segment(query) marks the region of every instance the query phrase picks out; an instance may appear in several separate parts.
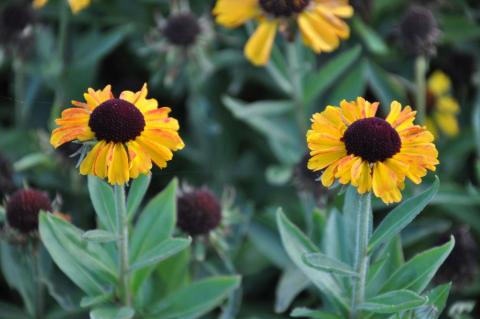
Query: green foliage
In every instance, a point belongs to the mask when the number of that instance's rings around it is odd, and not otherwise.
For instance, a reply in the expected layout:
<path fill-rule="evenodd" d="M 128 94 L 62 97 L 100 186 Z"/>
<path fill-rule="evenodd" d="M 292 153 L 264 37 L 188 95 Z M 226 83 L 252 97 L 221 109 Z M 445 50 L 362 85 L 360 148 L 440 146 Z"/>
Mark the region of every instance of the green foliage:
<path fill-rule="evenodd" d="M 319 288 L 325 300 L 334 307 L 336 315 L 308 309 L 296 309 L 292 315 L 297 316 L 305 315 L 315 318 L 333 318 L 344 316 L 352 311 L 351 290 L 358 285 L 357 281 L 365 285 L 366 299 L 361 303 L 356 305 L 367 318 L 376 314 L 418 314 L 433 307 L 438 315 L 444 307 L 449 288 L 447 284 L 427 293 L 423 292 L 454 247 L 454 238 L 444 245 L 424 251 L 404 263 L 398 239 L 399 234 L 427 205 L 438 191 L 439 183 L 437 178 L 433 184 L 424 192 L 406 200 L 391 211 L 369 237 L 370 241 L 370 248 L 365 247 L 366 262 L 371 264 L 365 278 L 361 279 L 362 274 L 355 269 L 356 261 L 345 256 L 354 252 L 357 257 L 364 253 L 355 251 L 357 246 L 352 246 L 355 236 L 359 230 L 358 226 L 358 217 L 361 213 L 360 195 L 351 187 L 347 190 L 344 200 L 343 215 L 334 209 L 331 214 L 324 233 L 324 246 L 320 248 L 309 240 L 280 210 L 277 214 L 277 222 L 283 244 L 289 256 L 299 270 L 315 285 Z"/>

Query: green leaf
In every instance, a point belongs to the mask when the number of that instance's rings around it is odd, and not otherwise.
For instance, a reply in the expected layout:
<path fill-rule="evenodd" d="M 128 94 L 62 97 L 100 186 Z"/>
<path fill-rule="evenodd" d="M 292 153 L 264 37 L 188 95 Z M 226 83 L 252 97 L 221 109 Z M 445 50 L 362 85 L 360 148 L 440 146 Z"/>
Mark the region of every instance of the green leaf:
<path fill-rule="evenodd" d="M 159 194 L 152 199 L 143 210 L 132 232 L 130 261 L 132 265 L 139 260 L 144 254 L 150 251 L 167 239 L 171 238 L 173 232 L 176 224 L 176 200 L 177 180 L 173 179 L 167 187 Z M 153 268 L 141 269 L 133 272 L 131 284 L 134 292 L 138 291 L 141 285 L 151 272 Z"/>
<path fill-rule="evenodd" d="M 140 175 L 137 179 L 133 180 L 130 188 L 128 193 L 127 204 L 127 213 L 130 220 L 132 220 L 144 197 L 147 191 L 151 181 L 151 175 Z"/>
<path fill-rule="evenodd" d="M 119 308 L 114 306 L 105 306 L 107 307 L 103 307 L 95 309 L 90 312 L 90 319 L 130 319 L 134 317 L 135 313 L 134 309 L 133 309 L 129 307 L 123 307 Z"/>
<path fill-rule="evenodd" d="M 306 266 L 301 257 L 306 253 L 318 253 L 319 251 L 317 247 L 292 223 L 288 219 L 280 209 L 277 213 L 277 224 L 279 229 L 283 244 L 289 256 L 296 265 L 320 290 L 324 292 L 327 297 L 333 297 L 337 304 L 344 309 L 347 309 L 347 303 L 343 296 L 340 288 L 334 277 L 330 274 L 318 271 L 310 267 Z"/>
<path fill-rule="evenodd" d="M 186 239 L 180 238 L 172 238 L 164 241 L 149 251 L 145 253 L 133 263 L 130 267 L 131 271 L 143 268 L 148 266 L 153 265 L 174 255 L 181 251 L 189 246 L 191 242 L 191 238 Z"/>
<path fill-rule="evenodd" d="M 338 315 L 318 310 L 314 310 L 307 308 L 301 307 L 303 308 L 296 308 L 291 312 L 290 316 L 293 317 L 305 317 L 317 319 L 340 319 L 344 318 Z"/>
<path fill-rule="evenodd" d="M 112 300 L 114 296 L 113 292 L 109 292 L 111 293 L 105 293 L 100 295 L 94 296 L 88 296 L 82 297 L 81 301 L 80 302 L 80 306 L 83 308 L 90 308 L 95 307 L 99 305 L 104 304 L 111 301 Z"/>
<path fill-rule="evenodd" d="M 394 290 L 407 289 L 418 293 L 422 292 L 431 280 L 441 265 L 445 260 L 453 249 L 455 242 L 454 238 L 451 237 L 450 241 L 441 246 L 430 249 L 415 256 L 396 270 L 388 280 L 384 284 L 382 290 L 384 292 Z"/>
<path fill-rule="evenodd" d="M 359 306 L 360 309 L 375 313 L 389 314 L 390 313 L 396 313 L 412 309 L 421 306 L 427 302 L 428 298 L 423 297 L 412 291 L 406 290 L 398 290 L 394 291 L 391 291 L 374 297 L 369 299 L 364 303 Z"/>
<path fill-rule="evenodd" d="M 20 319 L 30 319 L 30 316 L 29 316 L 21 309 L 14 305 L 9 304 L 2 302 L 0 302 L 0 319 L 13 319 L 11 318 Z"/>
<path fill-rule="evenodd" d="M 302 258 L 306 265 L 315 269 L 338 275 L 345 276 L 352 276 L 356 277 L 358 275 L 351 266 L 344 263 L 321 253 L 305 253 Z"/>
<path fill-rule="evenodd" d="M 352 27 L 359 35 L 363 41 L 366 45 L 369 51 L 375 54 L 382 55 L 388 53 L 388 47 L 378 33 L 367 25 L 363 21 L 360 17 L 356 16 L 352 18 Z"/>
<path fill-rule="evenodd" d="M 334 87 L 332 87 L 328 94 L 328 104 L 334 105 L 338 105 L 338 103 L 344 99 L 347 100 L 356 100 L 357 96 L 362 96 L 366 90 L 367 82 L 367 75 L 366 77 L 367 66 L 366 59 L 362 58 L 344 75 L 342 77 Z"/>
<path fill-rule="evenodd" d="M 101 225 L 106 229 L 113 233 L 117 233 L 117 218 L 115 210 L 114 200 L 114 196 L 112 188 L 104 181 L 92 175 L 88 175 L 88 188 L 91 200 L 96 213 L 99 219 Z"/>
<path fill-rule="evenodd" d="M 370 240 L 369 249 L 370 252 L 377 248 L 379 245 L 388 241 L 401 232 L 404 228 L 410 224 L 417 215 L 425 208 L 435 195 L 439 188 L 439 181 L 437 176 L 435 181 L 431 187 L 425 191 L 404 201 L 389 213 L 382 221 L 373 234 Z"/>
<path fill-rule="evenodd" d="M 357 46 L 336 56 L 327 63 L 321 67 L 319 71 L 308 76 L 305 81 L 305 95 L 304 100 L 306 105 L 309 105 L 322 95 L 358 58 L 361 52 L 361 46 Z"/>
<path fill-rule="evenodd" d="M 310 282 L 306 276 L 297 268 L 291 268 L 284 271 L 276 287 L 275 310 L 276 313 L 280 313 L 284 312 L 289 308 L 291 304 L 298 294 L 310 286 Z"/>
<path fill-rule="evenodd" d="M 82 238 L 86 240 L 96 242 L 103 243 L 115 241 L 119 238 L 118 237 L 117 235 L 105 230 L 95 229 L 97 230 L 94 230 L 88 231 L 82 234 Z"/>
<path fill-rule="evenodd" d="M 425 305 L 415 310 L 415 318 L 428 319 L 437 319 L 445 308 L 448 297 L 451 287 L 451 283 L 438 286 L 426 293 L 426 297 L 428 298 L 428 303 Z"/>
<path fill-rule="evenodd" d="M 370 60 L 369 60 L 367 64 L 368 65 L 367 72 L 368 77 L 370 86 L 374 93 L 379 98 L 381 103 L 384 107 L 388 107 L 392 101 L 396 100 L 400 102 L 400 103 L 404 103 L 406 99 L 406 94 L 403 88 L 403 85 L 394 81 L 392 77 L 382 68 Z"/>
<path fill-rule="evenodd" d="M 33 276 L 33 260 L 31 254 L 31 250 L 28 250 L 26 245 L 14 245 L 2 240 L 1 243 L 1 259 L 0 259 L 3 277 L 4 277 L 9 287 L 15 289 L 21 296 L 24 304 L 29 313 L 35 313 L 36 289 L 35 280 Z"/>
<path fill-rule="evenodd" d="M 91 31 L 84 36 L 76 39 L 74 50 L 72 51 L 73 55 L 73 62 L 71 68 L 84 67 L 99 62 L 102 58 L 115 49 L 122 42 L 126 35 L 133 30 L 132 26 L 127 25 L 122 27 L 117 28 L 112 31 L 103 33 L 96 31 Z"/>
<path fill-rule="evenodd" d="M 282 246 L 281 241 L 277 233 L 273 231 L 268 227 L 261 223 L 255 222 L 250 225 L 248 235 L 250 240 L 252 241 L 256 248 L 276 266 L 280 268 L 285 268 L 290 267 L 291 263 L 283 247 Z"/>
<path fill-rule="evenodd" d="M 155 247 L 165 240 L 171 237 L 176 223 L 176 199 L 177 181 L 175 178 L 163 191 L 152 199 L 147 205 L 141 214 L 137 223 L 133 231 L 131 243 L 131 260 L 136 261 L 141 255 Z"/>
<path fill-rule="evenodd" d="M 198 318 L 212 310 L 216 307 L 220 305 L 223 300 L 228 296 L 230 292 L 238 287 L 240 283 L 240 277 L 235 276 L 213 277 L 196 282 L 175 292 L 167 297 L 155 306 L 151 312 L 151 316 L 146 316 L 149 318 L 175 319 L 180 318 L 190 318 L 188 319 Z"/>
<path fill-rule="evenodd" d="M 62 271 L 79 287 L 85 292 L 90 295 L 99 295 L 107 292 L 107 286 L 117 283 L 116 265 L 105 250 L 96 243 L 84 241 L 82 237 L 83 232 L 71 224 L 62 219 L 51 214 L 42 212 L 40 215 L 40 234 L 42 241 L 55 262 Z"/>

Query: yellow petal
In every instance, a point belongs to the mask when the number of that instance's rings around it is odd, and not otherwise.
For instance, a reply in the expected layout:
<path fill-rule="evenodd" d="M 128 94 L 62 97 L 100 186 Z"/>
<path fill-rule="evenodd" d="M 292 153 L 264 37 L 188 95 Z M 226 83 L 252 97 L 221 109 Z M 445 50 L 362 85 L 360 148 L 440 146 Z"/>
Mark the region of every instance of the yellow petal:
<path fill-rule="evenodd" d="M 263 20 L 260 24 L 250 38 L 245 46 L 244 53 L 248 60 L 255 65 L 259 66 L 266 65 L 269 60 L 274 42 L 277 28 L 279 22 L 275 20 Z"/>
<path fill-rule="evenodd" d="M 449 78 L 444 72 L 440 71 L 436 71 L 429 77 L 428 82 L 428 88 L 434 95 L 439 96 L 443 95 L 449 91 L 451 86 L 451 82 Z"/>
<path fill-rule="evenodd" d="M 372 179 L 370 165 L 367 161 L 365 161 L 358 157 L 354 163 L 353 163 L 351 171 L 352 183 L 353 186 L 357 187 L 358 192 L 361 194 L 371 191 L 372 185 Z"/>
<path fill-rule="evenodd" d="M 122 185 L 128 182 L 129 178 L 129 163 L 127 153 L 123 144 L 117 143 L 113 145 L 113 150 L 111 153 L 111 157 L 107 160 L 108 164 L 108 182 L 113 185 L 115 184 Z"/>
<path fill-rule="evenodd" d="M 152 163 L 150 157 L 137 142 L 129 142 L 128 144 L 129 156 L 131 160 L 130 163 L 130 178 L 135 179 L 141 174 L 147 175 L 150 172 L 152 167 Z"/>
<path fill-rule="evenodd" d="M 37 9 L 41 8 L 47 4 L 48 0 L 33 0 L 33 6 L 36 10 Z"/>
<path fill-rule="evenodd" d="M 381 162 L 374 163 L 373 174 L 372 187 L 375 195 L 383 200 L 387 204 L 401 201 L 402 196 L 398 187 L 397 181 L 398 177 L 388 166 Z"/>
<path fill-rule="evenodd" d="M 438 99 L 437 103 L 437 107 L 436 109 L 441 112 L 448 112 L 454 114 L 458 113 L 460 111 L 460 107 L 458 101 L 452 97 L 450 96 L 443 96 Z"/>
<path fill-rule="evenodd" d="M 455 115 L 449 113 L 435 112 L 434 115 L 435 122 L 437 123 L 440 130 L 448 136 L 452 137 L 458 135 L 459 131 L 459 126 L 456 118 Z"/>
<path fill-rule="evenodd" d="M 70 7 L 73 13 L 75 14 L 84 9 L 90 5 L 91 0 L 68 0 Z"/>
<path fill-rule="evenodd" d="M 83 175 L 94 175 L 93 167 L 99 153 L 104 147 L 105 146 L 105 142 L 101 142 L 97 143 L 93 148 L 87 155 L 82 162 L 80 166 L 80 174 Z"/>
<path fill-rule="evenodd" d="M 136 139 L 138 143 L 142 148 L 150 157 L 155 164 L 161 168 L 167 167 L 167 161 L 171 160 L 173 156 L 172 152 L 168 148 L 153 140 L 148 139 L 141 136 Z"/>
<path fill-rule="evenodd" d="M 333 51 L 339 44 L 339 40 L 335 33 L 334 29 L 319 14 L 307 11 L 305 11 L 298 15 L 298 22 L 305 44 L 311 48 L 316 53 Z"/>
<path fill-rule="evenodd" d="M 213 10 L 213 14 L 216 18 L 217 23 L 229 28 L 237 27 L 241 25 L 250 20 L 259 14 L 259 7 L 258 0 L 217 0 L 216 4 Z"/>

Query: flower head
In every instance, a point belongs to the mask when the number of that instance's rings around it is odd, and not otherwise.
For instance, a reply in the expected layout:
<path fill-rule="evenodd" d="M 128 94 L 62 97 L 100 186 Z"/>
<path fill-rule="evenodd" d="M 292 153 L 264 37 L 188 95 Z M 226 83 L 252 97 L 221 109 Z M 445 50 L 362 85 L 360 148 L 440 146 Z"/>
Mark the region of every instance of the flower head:
<path fill-rule="evenodd" d="M 428 78 L 427 99 L 427 113 L 426 126 L 436 137 L 439 131 L 450 137 L 458 135 L 459 131 L 459 125 L 456 117 L 460 110 L 459 102 L 451 95 L 451 82 L 449 77 L 441 71 L 436 71 Z"/>
<path fill-rule="evenodd" d="M 201 32 L 201 27 L 197 17 L 190 13 L 181 13 L 169 17 L 163 29 L 163 34 L 171 44 L 176 46 L 187 47 L 192 45 L 195 43 L 198 36 Z"/>
<path fill-rule="evenodd" d="M 421 6 L 412 6 L 404 16 L 399 26 L 399 30 L 402 43 L 408 52 L 415 55 L 433 55 L 436 51 L 436 43 L 440 34 L 440 32 L 436 20 L 431 10 Z"/>
<path fill-rule="evenodd" d="M 132 178 L 136 178 L 141 174 L 148 174 L 152 167 L 152 161 L 161 168 L 167 167 L 167 162 L 173 158 L 173 152 L 183 148 L 184 144 L 178 133 L 179 125 L 177 120 L 168 116 L 171 108 L 165 107 L 158 108 L 158 102 L 154 99 L 147 99 L 147 84 L 138 92 L 125 91 L 120 94 L 119 98 L 114 98 L 109 85 L 102 90 L 94 90 L 90 88 L 84 96 L 86 102 L 72 101 L 73 107 L 65 110 L 56 122 L 60 127 L 55 129 L 52 133 L 50 142 L 56 148 L 65 143 L 72 141 L 77 141 L 81 143 L 91 142 L 93 147 L 83 160 L 80 166 L 80 174 L 85 175 L 93 175 L 103 178 L 108 178 L 109 184 L 124 184 Z"/>
<path fill-rule="evenodd" d="M 247 0 L 243 1 L 233 0 L 218 0 L 213 10 L 217 23 L 230 28 L 238 27 L 250 20 L 257 20 L 260 24 L 247 43 L 244 51 L 247 58 L 255 65 L 264 65 L 268 63 L 277 30 L 287 29 L 293 20 L 298 25 L 305 45 L 310 47 L 315 53 L 330 52 L 338 47 L 341 39 L 347 39 L 350 33 L 349 26 L 341 19 L 351 17 L 353 13 L 352 7 L 348 5 L 348 0 Z"/>
<path fill-rule="evenodd" d="M 190 235 L 193 236 L 208 234 L 212 230 L 216 228 L 220 224 L 222 217 L 221 206 L 216 196 L 209 190 L 204 188 L 187 191 L 180 195 L 178 199 L 178 219 L 177 223 L 179 228 Z"/>
<path fill-rule="evenodd" d="M 68 2 L 72 12 L 75 14 L 79 12 L 89 6 L 91 2 L 91 0 L 68 0 Z M 41 8 L 47 4 L 49 0 L 33 0 L 33 7 L 37 9 Z"/>
<path fill-rule="evenodd" d="M 38 216 L 41 210 L 51 212 L 52 210 L 51 202 L 47 194 L 38 190 L 28 189 L 21 189 L 16 192 L 8 199 L 6 207 L 6 213 L 8 225 L 24 234 L 32 232 L 38 229 Z"/>
<path fill-rule="evenodd" d="M 355 102 L 342 101 L 340 107 L 328 106 L 323 112 L 314 114 L 312 120 L 312 127 L 307 133 L 307 141 L 311 157 L 308 163 L 308 168 L 314 171 L 325 169 L 321 177 L 322 184 L 327 187 L 331 186 L 337 178 L 341 184 L 350 184 L 357 188 L 360 194 L 372 191 L 386 203 L 398 202 L 402 199 L 401 191 L 404 187 L 406 176 L 416 184 L 421 183 L 421 178 L 426 175 L 428 169 L 434 172 L 437 161 L 438 152 L 433 142 L 434 138 L 432 134 L 424 128 L 413 124 L 416 112 L 408 106 L 403 109 L 398 102 L 392 102 L 390 112 L 386 119 L 375 117 L 379 103 L 371 103 L 359 97 Z"/>

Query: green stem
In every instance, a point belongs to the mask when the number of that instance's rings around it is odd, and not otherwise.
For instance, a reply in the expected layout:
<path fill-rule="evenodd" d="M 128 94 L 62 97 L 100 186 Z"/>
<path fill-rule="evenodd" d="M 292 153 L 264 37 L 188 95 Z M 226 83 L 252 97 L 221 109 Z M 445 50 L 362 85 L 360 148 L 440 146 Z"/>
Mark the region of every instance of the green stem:
<path fill-rule="evenodd" d="M 125 186 L 123 185 L 114 185 L 115 203 L 115 208 L 117 213 L 118 233 L 118 241 L 117 239 L 119 262 L 119 294 L 126 306 L 131 306 L 132 303 L 129 286 L 130 277 L 129 272 L 129 224 L 126 205 Z"/>
<path fill-rule="evenodd" d="M 55 120 L 60 114 L 61 109 L 65 99 L 64 88 L 66 57 L 65 53 L 68 27 L 70 16 L 69 8 L 66 2 L 61 5 L 60 20 L 58 37 L 57 44 L 57 58 L 60 64 L 60 70 L 56 87 L 54 99 L 51 111 L 50 112 L 50 124 L 51 128 L 55 128 Z"/>
<path fill-rule="evenodd" d="M 356 222 L 355 255 L 354 267 L 359 276 L 355 280 L 353 289 L 351 315 L 349 319 L 358 319 L 360 314 L 359 306 L 364 302 L 365 294 L 366 281 L 369 263 L 368 248 L 370 233 L 370 225 L 372 216 L 371 199 L 371 193 L 369 192 L 363 195 L 359 195 L 358 209 L 359 209 Z"/>
<path fill-rule="evenodd" d="M 293 101 L 295 105 L 295 115 L 297 120 L 298 126 L 303 136 L 306 133 L 308 128 L 307 127 L 305 111 L 304 107 L 303 94 L 303 89 L 301 71 L 301 67 L 299 64 L 299 60 L 298 53 L 295 41 L 287 43 L 287 57 L 289 70 L 291 77 L 290 77 L 293 90 L 291 96 Z"/>
<path fill-rule="evenodd" d="M 426 98 L 427 94 L 426 85 L 426 74 L 428 66 L 428 62 L 426 57 L 420 54 L 415 61 L 415 71 L 416 93 L 416 100 L 417 120 L 419 124 L 424 125 L 426 117 Z"/>
<path fill-rule="evenodd" d="M 13 62 L 14 78 L 14 87 L 15 109 L 15 122 L 17 127 L 21 127 L 25 125 L 24 116 L 24 106 L 25 100 L 24 102 L 25 86 L 25 72 L 24 63 L 21 58 L 15 58 Z"/>

